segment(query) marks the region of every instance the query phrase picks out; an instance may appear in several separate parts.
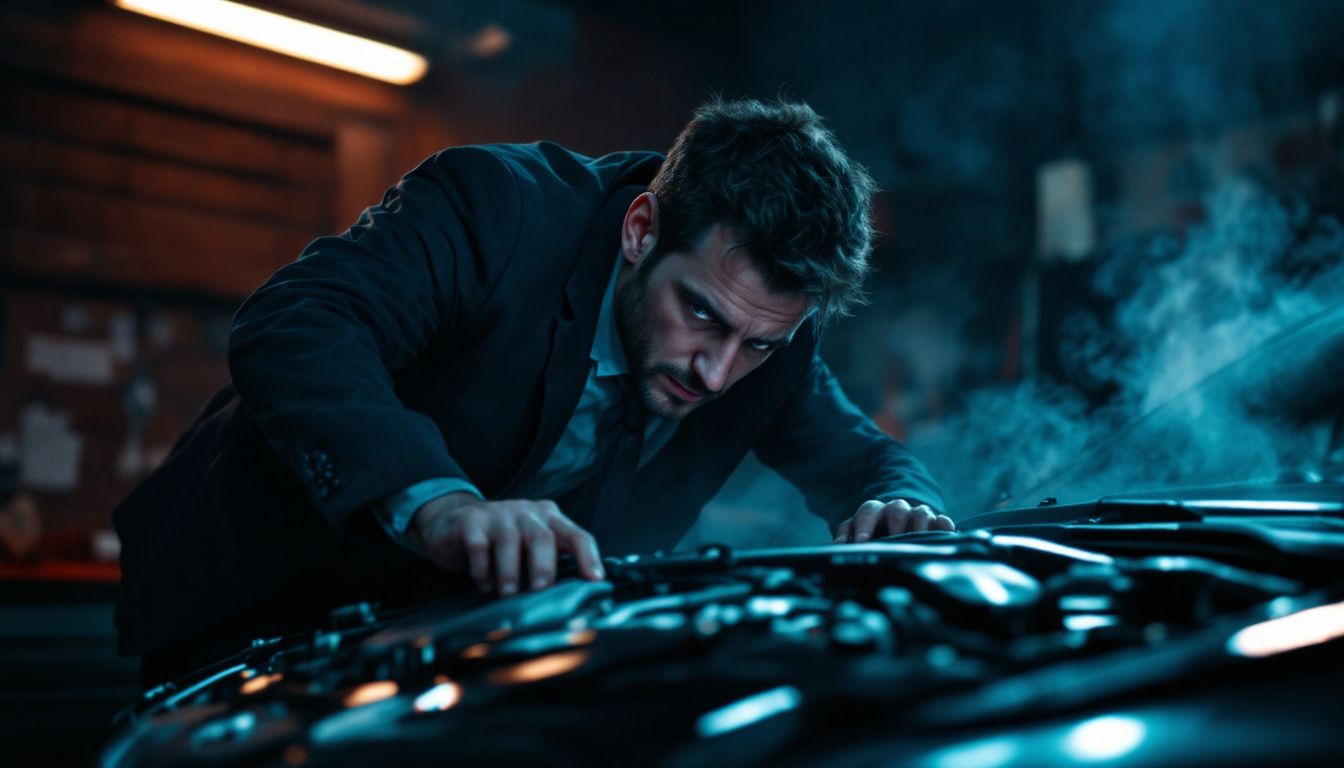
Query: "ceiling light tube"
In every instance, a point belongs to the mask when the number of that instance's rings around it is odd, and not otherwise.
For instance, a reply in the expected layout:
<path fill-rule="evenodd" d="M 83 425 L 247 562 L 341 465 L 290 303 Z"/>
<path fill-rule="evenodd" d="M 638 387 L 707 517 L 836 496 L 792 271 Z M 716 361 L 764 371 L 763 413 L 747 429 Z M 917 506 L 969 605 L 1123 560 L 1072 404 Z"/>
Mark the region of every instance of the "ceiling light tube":
<path fill-rule="evenodd" d="M 399 85 L 407 85 L 421 79 L 427 68 L 426 58 L 407 50 L 227 0 L 113 0 L 120 8 L 301 59 Z"/>

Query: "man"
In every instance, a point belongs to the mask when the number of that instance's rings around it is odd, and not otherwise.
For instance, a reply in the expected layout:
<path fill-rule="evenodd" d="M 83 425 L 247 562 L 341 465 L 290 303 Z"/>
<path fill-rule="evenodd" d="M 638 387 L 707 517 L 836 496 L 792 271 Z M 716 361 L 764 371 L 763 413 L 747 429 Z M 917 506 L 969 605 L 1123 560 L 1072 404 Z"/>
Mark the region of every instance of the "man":
<path fill-rule="evenodd" d="M 868 176 L 846 157 L 806 104 L 715 101 L 698 110 L 667 156 L 630 151 L 591 159 L 549 143 L 454 148 L 432 156 L 400 181 L 345 234 L 317 239 L 246 301 L 234 319 L 228 356 L 232 381 L 207 407 L 164 462 L 114 512 L 123 543 L 123 587 L 117 615 L 122 653 L 144 655 L 147 681 L 178 674 L 255 636 L 310 625 L 328 608 L 355 600 L 410 601 L 448 592 L 466 579 L 499 596 L 552 583 L 559 553 L 571 554 L 583 578 L 603 578 L 599 551 L 617 554 L 672 548 L 749 450 L 803 489 L 811 510 L 832 523 L 836 541 L 861 541 L 883 533 L 952 528 L 932 479 L 903 447 L 883 435 L 847 400 L 816 352 L 821 327 L 860 299 L 870 241 Z"/>

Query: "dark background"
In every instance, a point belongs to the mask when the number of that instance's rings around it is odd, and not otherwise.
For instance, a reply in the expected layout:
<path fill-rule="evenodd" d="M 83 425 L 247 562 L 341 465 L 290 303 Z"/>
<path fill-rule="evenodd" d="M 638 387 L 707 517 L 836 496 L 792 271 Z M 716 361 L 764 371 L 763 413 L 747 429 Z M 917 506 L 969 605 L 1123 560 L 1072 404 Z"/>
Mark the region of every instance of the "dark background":
<path fill-rule="evenodd" d="M 0 53 L 0 561 L 0 719 L 25 735 L 0 763 L 82 759 L 107 716 L 133 693 L 133 667 L 112 658 L 108 603 L 117 575 L 108 511 L 163 455 L 208 394 L 227 377 L 222 357 L 232 308 L 315 235 L 341 231 L 418 159 L 449 144 L 550 139 L 591 155 L 626 148 L 665 150 L 694 107 L 711 95 L 800 98 L 812 104 L 880 184 L 871 306 L 828 331 L 823 350 L 853 399 L 888 431 L 916 448 L 947 487 L 953 516 L 980 511 L 1004 497 L 1031 504 L 1025 491 L 1118 421 L 1142 412 L 1310 311 L 1340 299 L 1341 127 L 1344 115 L 1344 4 L 1322 0 L 1142 0 L 1098 2 L 714 2 L 278 0 L 257 5 L 420 51 L 431 61 L 428 76 L 410 87 L 390 86 L 135 15 L 94 0 L 0 4 L 5 43 Z M 730 482 L 682 546 L 714 541 L 760 545 L 824 541 L 826 531 L 788 486 L 750 462 Z"/>

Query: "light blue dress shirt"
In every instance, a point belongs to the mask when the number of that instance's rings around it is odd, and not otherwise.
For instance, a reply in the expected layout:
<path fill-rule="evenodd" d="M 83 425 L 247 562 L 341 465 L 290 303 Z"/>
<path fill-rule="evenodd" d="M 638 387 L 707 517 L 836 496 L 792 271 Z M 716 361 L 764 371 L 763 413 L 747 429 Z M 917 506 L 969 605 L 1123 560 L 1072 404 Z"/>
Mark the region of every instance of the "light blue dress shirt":
<path fill-rule="evenodd" d="M 623 259 L 619 255 L 602 300 L 594 341 L 590 353 L 590 371 L 578 404 L 556 446 L 536 475 L 523 480 L 512 497 L 526 499 L 553 499 L 577 487 L 597 472 L 598 442 L 597 430 L 607 412 L 619 405 L 620 389 L 615 377 L 631 372 L 619 332 L 614 309 L 616 284 Z M 405 537 L 413 515 L 425 502 L 450 493 L 469 492 L 481 499 L 486 499 L 475 486 L 464 479 L 442 477 L 422 481 L 385 497 L 374 509 L 381 525 L 394 540 L 415 549 Z M 641 468 L 670 441 L 678 426 L 678 421 L 649 416 L 639 462 Z"/>

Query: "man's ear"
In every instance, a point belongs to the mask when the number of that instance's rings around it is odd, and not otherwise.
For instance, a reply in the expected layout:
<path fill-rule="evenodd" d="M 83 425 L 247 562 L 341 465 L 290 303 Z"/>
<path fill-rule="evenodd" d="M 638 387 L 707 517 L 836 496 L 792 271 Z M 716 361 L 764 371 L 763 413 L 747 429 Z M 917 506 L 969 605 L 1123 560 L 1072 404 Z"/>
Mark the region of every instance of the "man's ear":
<path fill-rule="evenodd" d="M 629 206 L 622 224 L 621 237 L 622 250 L 625 258 L 631 265 L 636 265 L 654 250 L 659 230 L 659 208 L 656 196 L 650 192 L 645 192 L 635 198 Z"/>

